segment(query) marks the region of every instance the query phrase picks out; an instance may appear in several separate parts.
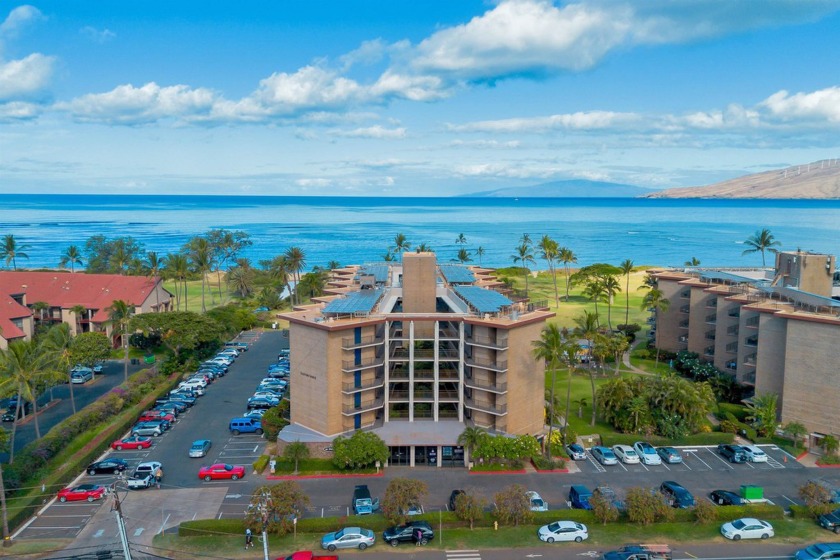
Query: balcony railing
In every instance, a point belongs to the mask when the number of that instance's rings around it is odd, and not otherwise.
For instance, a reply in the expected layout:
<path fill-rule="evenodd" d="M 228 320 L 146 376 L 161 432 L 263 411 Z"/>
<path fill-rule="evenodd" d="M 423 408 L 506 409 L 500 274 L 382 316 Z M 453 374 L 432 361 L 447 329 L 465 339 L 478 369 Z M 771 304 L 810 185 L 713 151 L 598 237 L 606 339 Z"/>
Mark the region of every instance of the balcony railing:
<path fill-rule="evenodd" d="M 744 359 L 743 363 L 746 365 L 750 366 L 755 367 L 757 362 L 757 355 L 755 352 L 744 357 Z"/>
<path fill-rule="evenodd" d="M 707 346 L 704 350 L 704 355 L 706 356 L 713 357 L 715 352 L 715 347 L 713 346 Z"/>
<path fill-rule="evenodd" d="M 480 381 L 470 378 L 464 380 L 465 387 L 501 394 L 507 393 L 507 383 L 505 382 L 492 383 L 487 381 Z"/>
<path fill-rule="evenodd" d="M 728 312 L 728 316 L 732 318 L 739 318 L 740 316 L 740 307 L 735 307 L 737 308 L 732 309 Z"/>
<path fill-rule="evenodd" d="M 748 318 L 745 322 L 745 325 L 749 328 L 757 328 L 759 325 L 760 317 L 758 316 Z"/>
<path fill-rule="evenodd" d="M 377 409 L 383 407 L 384 401 L 383 397 L 379 397 L 362 403 L 358 406 L 354 405 L 344 405 L 342 411 L 343 415 L 353 415 L 359 413 Z"/>
<path fill-rule="evenodd" d="M 691 294 L 691 291 L 689 290 L 685 290 L 681 292 L 680 291 L 679 297 L 683 299 L 689 299 Z"/>
<path fill-rule="evenodd" d="M 681 335 L 678 339 L 679 342 L 682 343 L 687 343 L 689 338 L 688 335 Z"/>
<path fill-rule="evenodd" d="M 744 340 L 744 344 L 745 346 L 756 347 L 758 342 L 758 338 L 757 334 L 752 336 L 748 337 Z"/>
<path fill-rule="evenodd" d="M 471 358 L 466 358 L 465 363 L 469 366 L 476 367 L 493 371 L 501 372 L 505 372 L 509 369 L 506 361 L 498 361 L 494 362 L 482 360 Z"/>
<path fill-rule="evenodd" d="M 374 367 L 382 366 L 384 364 L 384 360 L 381 356 L 364 360 L 357 364 L 352 360 L 346 360 L 342 362 L 342 372 L 351 372 Z"/>
<path fill-rule="evenodd" d="M 689 321 L 687 320 L 682 320 L 684 321 L 680 321 L 678 325 L 680 329 L 688 329 L 689 327 Z"/>
<path fill-rule="evenodd" d="M 733 360 L 732 360 L 725 363 L 725 369 L 730 370 L 728 371 L 736 372 L 737 370 L 737 362 Z"/>
<path fill-rule="evenodd" d="M 504 404 L 497 404 L 487 401 L 470 398 L 467 398 L 464 403 L 467 408 L 484 412 L 499 416 L 507 414 L 507 406 Z"/>
<path fill-rule="evenodd" d="M 425 389 L 423 390 L 415 390 L 413 393 L 413 399 L 416 401 L 434 401 L 435 397 L 434 391 L 430 389 Z M 408 401 L 411 397 L 411 391 L 407 390 L 391 390 L 389 393 L 389 400 L 394 401 Z M 437 392 L 440 400 L 458 400 L 459 395 L 457 390 L 443 389 Z"/>
<path fill-rule="evenodd" d="M 384 384 L 384 375 L 378 375 L 370 380 L 363 381 L 359 386 L 356 386 L 355 382 L 345 382 L 342 386 L 342 392 L 346 394 L 350 394 L 375 388 L 382 387 Z"/>
<path fill-rule="evenodd" d="M 738 325 L 735 325 L 728 327 L 726 331 L 727 335 L 736 336 L 739 334 L 739 327 Z"/>
<path fill-rule="evenodd" d="M 756 373 L 754 372 L 749 372 L 745 374 L 744 374 L 741 380 L 743 384 L 753 385 L 754 387 L 756 378 Z"/>
<path fill-rule="evenodd" d="M 706 300 L 705 307 L 710 308 L 716 308 L 717 306 L 717 298 L 711 298 L 711 299 Z"/>
<path fill-rule="evenodd" d="M 381 344 L 385 341 L 380 337 L 373 335 L 362 337 L 357 343 L 354 337 L 346 337 L 342 339 L 342 349 L 349 350 L 368 346 L 372 346 Z"/>
<path fill-rule="evenodd" d="M 705 333 L 705 339 L 710 340 L 715 340 L 716 338 L 716 332 L 714 329 L 707 331 Z"/>
<path fill-rule="evenodd" d="M 738 349 L 738 342 L 733 342 L 726 345 L 726 351 L 729 353 L 737 353 Z"/>
<path fill-rule="evenodd" d="M 705 321 L 708 324 L 716 324 L 717 315 L 715 314 L 710 314 L 706 316 Z"/>
<path fill-rule="evenodd" d="M 679 308 L 679 312 L 683 314 L 687 314 L 690 313 L 690 305 L 684 305 Z"/>
<path fill-rule="evenodd" d="M 487 337 L 476 336 L 466 340 L 466 343 L 475 346 L 480 346 L 500 350 L 508 350 L 508 336 L 498 336 L 494 339 Z"/>
<path fill-rule="evenodd" d="M 460 339 L 459 331 L 453 328 L 439 328 L 439 338 L 444 339 Z"/>

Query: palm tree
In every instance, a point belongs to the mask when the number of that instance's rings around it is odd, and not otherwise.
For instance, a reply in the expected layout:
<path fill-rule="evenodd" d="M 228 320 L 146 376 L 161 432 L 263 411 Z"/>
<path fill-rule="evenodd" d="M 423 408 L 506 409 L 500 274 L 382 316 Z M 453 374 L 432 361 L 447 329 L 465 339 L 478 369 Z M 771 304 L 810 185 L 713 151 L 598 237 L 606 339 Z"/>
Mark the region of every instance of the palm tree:
<path fill-rule="evenodd" d="M 70 310 L 73 314 L 75 319 L 75 334 L 77 335 L 82 332 L 82 328 L 81 321 L 84 315 L 87 310 L 83 305 L 78 304 L 73 306 Z"/>
<path fill-rule="evenodd" d="M 119 330 L 121 334 L 121 340 L 124 351 L 124 380 L 127 381 L 128 377 L 129 348 L 128 341 L 128 326 L 131 315 L 131 306 L 123 300 L 114 300 L 108 310 L 109 316 L 109 320 L 114 330 Z"/>
<path fill-rule="evenodd" d="M 242 298 L 247 298 L 254 292 L 254 273 L 253 269 L 237 266 L 228 270 L 226 280 L 229 287 Z"/>
<path fill-rule="evenodd" d="M 399 254 L 401 259 L 402 253 L 409 250 L 411 245 L 404 234 L 398 233 L 394 239 L 394 244 L 393 251 Z"/>
<path fill-rule="evenodd" d="M 629 320 L 629 285 L 630 275 L 634 269 L 634 264 L 632 260 L 626 258 L 619 266 L 621 273 L 625 275 L 626 279 L 625 294 L 626 305 L 625 308 L 625 320 L 624 324 L 627 325 Z"/>
<path fill-rule="evenodd" d="M 124 242 L 118 242 L 114 244 L 112 253 L 109 260 L 109 265 L 110 269 L 121 275 L 125 274 L 134 260 L 129 250 Z"/>
<path fill-rule="evenodd" d="M 585 310 L 583 315 L 574 319 L 576 326 L 573 332 L 575 336 L 586 340 L 590 350 L 590 359 L 594 358 L 593 347 L 593 342 L 598 332 L 598 318 L 597 313 L 591 313 Z M 595 426 L 597 408 L 596 404 L 596 390 L 592 365 L 588 368 L 591 385 L 592 397 L 592 408 L 591 425 Z"/>
<path fill-rule="evenodd" d="M 480 427 L 472 426 L 467 426 L 457 439 L 457 444 L 464 446 L 467 450 L 468 456 L 468 460 L 472 461 L 472 455 L 475 449 L 487 435 L 486 431 Z"/>
<path fill-rule="evenodd" d="M 476 248 L 475 253 L 479 260 L 479 267 L 483 266 L 482 263 L 482 258 L 485 254 L 485 250 L 482 246 L 478 246 L 480 247 Z"/>
<path fill-rule="evenodd" d="M 175 283 L 176 307 L 180 312 L 181 306 L 181 290 L 183 290 L 184 300 L 184 309 L 188 310 L 187 301 L 187 293 L 186 280 L 189 268 L 188 257 L 181 253 L 169 253 L 165 258 L 165 269 L 168 275 Z"/>
<path fill-rule="evenodd" d="M 297 289 L 297 285 L 300 281 L 300 274 L 305 266 L 305 254 L 301 248 L 297 247 L 291 247 L 286 250 L 285 255 L 288 269 L 292 274 L 296 284 L 294 292 L 295 300 L 300 304 L 300 299 Z"/>
<path fill-rule="evenodd" d="M 687 267 L 696 267 L 700 265 L 702 263 L 696 257 L 692 257 L 689 261 L 685 261 L 684 265 Z"/>
<path fill-rule="evenodd" d="M 457 256 L 457 260 L 462 264 L 472 261 L 469 251 L 462 247 L 459 250 Z"/>
<path fill-rule="evenodd" d="M 566 291 L 565 298 L 567 302 L 569 300 L 570 280 L 570 269 L 569 265 L 577 262 L 577 257 L 572 250 L 566 247 L 562 247 L 558 251 L 559 259 L 562 264 L 563 262 L 566 280 Z"/>
<path fill-rule="evenodd" d="M 602 278 L 601 280 L 608 307 L 608 326 L 610 330 L 612 330 L 611 321 L 611 307 L 614 300 L 614 296 L 621 291 L 619 282 L 616 277 L 612 275 L 609 275 Z"/>
<path fill-rule="evenodd" d="M 670 305 L 670 302 L 658 288 L 651 288 L 644 297 L 642 302 L 641 309 L 643 310 L 647 309 L 651 310 L 655 313 L 667 311 Z M 656 366 L 658 366 L 659 356 L 659 346 L 657 343 L 656 362 Z"/>
<path fill-rule="evenodd" d="M 65 323 L 60 323 L 50 328 L 44 339 L 44 344 L 50 357 L 52 358 L 51 367 L 57 378 L 64 382 L 73 380 L 69 378 L 70 360 L 70 356 L 69 349 L 73 339 L 71 335 L 69 326 Z M 73 414 L 76 414 L 76 408 L 73 383 L 69 382 L 69 387 Z"/>
<path fill-rule="evenodd" d="M 160 276 L 161 269 L 165 268 L 165 258 L 159 257 L 156 251 L 147 251 L 146 258 L 144 264 L 149 271 L 149 275 L 153 280 Z M 160 303 L 159 298 L 159 292 L 155 286 L 156 304 L 155 308 L 158 312 Z"/>
<path fill-rule="evenodd" d="M 528 265 L 531 264 L 535 264 L 534 256 L 529 243 L 522 242 L 516 249 L 516 253 L 511 257 L 514 263 L 521 263 L 525 271 L 525 292 L 527 298 L 530 272 Z"/>
<path fill-rule="evenodd" d="M 10 463 L 13 462 L 15 437 L 18 417 L 24 400 L 32 402 L 35 428 L 37 440 L 41 438 L 37 406 L 37 388 L 43 376 L 45 371 L 51 371 L 48 361 L 50 357 L 39 344 L 32 340 L 17 340 L 10 343 L 7 349 L 0 354 L 0 375 L 3 379 L 0 383 L 0 391 L 5 390 L 9 392 L 16 389 L 18 397 L 15 413 L 15 420 L 12 431 L 10 450 Z"/>
<path fill-rule="evenodd" d="M 11 546 L 12 542 L 10 537 L 6 499 L 6 491 L 2 473 L 2 463 L 0 463 L 0 507 L 2 518 L 3 544 L 4 547 Z M 9 451 L 8 439 L 6 430 L 0 428 L 0 453 Z"/>
<path fill-rule="evenodd" d="M 330 271 L 337 270 L 335 269 L 341 268 L 339 261 L 333 260 L 332 260 L 328 262 L 327 267 Z"/>
<path fill-rule="evenodd" d="M 769 229 L 765 228 L 759 231 L 758 231 L 751 237 L 744 241 L 744 244 L 750 247 L 750 248 L 743 251 L 742 256 L 751 253 L 760 252 L 762 257 L 762 267 L 766 267 L 765 254 L 765 250 L 775 254 L 779 251 L 773 247 L 782 245 L 781 243 L 774 238 Z"/>
<path fill-rule="evenodd" d="M 608 295 L 605 286 L 599 277 L 590 277 L 587 281 L 586 285 L 581 293 L 595 303 L 594 315 L 597 319 L 599 315 L 598 308 L 598 302 L 608 302 Z"/>
<path fill-rule="evenodd" d="M 547 452 L 549 458 L 552 438 L 554 418 L 553 410 L 555 399 L 554 395 L 556 372 L 561 362 L 566 361 L 568 366 L 568 380 L 563 430 L 563 441 L 567 442 L 568 423 L 570 407 L 572 380 L 572 365 L 577 348 L 577 344 L 565 338 L 555 322 L 545 326 L 541 334 L 540 339 L 532 342 L 534 357 L 545 361 L 552 374 L 549 401 L 552 405 L 552 413 L 549 418 L 549 428 Z"/>
<path fill-rule="evenodd" d="M 463 233 L 460 233 L 456 239 L 455 243 L 460 245 L 464 245 L 467 243 L 467 239 Z"/>
<path fill-rule="evenodd" d="M 212 257 L 212 249 L 207 239 L 203 237 L 197 237 L 190 240 L 189 258 L 192 264 L 193 269 L 201 276 L 202 284 L 202 312 L 206 312 L 206 306 L 205 297 L 207 281 L 207 276 L 212 269 L 213 264 Z"/>
<path fill-rule="evenodd" d="M 416 247 L 416 253 L 428 252 L 432 252 L 432 248 L 426 243 L 424 242 L 417 246 Z"/>
<path fill-rule="evenodd" d="M 71 269 L 71 273 L 75 273 L 75 265 L 81 266 L 83 263 L 81 251 L 76 245 L 70 245 L 62 255 L 59 266 L 64 269 L 69 265 Z"/>
<path fill-rule="evenodd" d="M 559 255 L 559 247 L 556 241 L 547 235 L 543 235 L 538 246 L 541 251 L 541 256 L 546 262 L 553 279 L 555 296 L 555 305 L 559 307 L 559 299 L 556 274 L 556 261 Z"/>
<path fill-rule="evenodd" d="M 24 251 L 30 248 L 30 246 L 25 244 L 18 244 L 13 234 L 6 234 L 4 237 L 2 247 L 0 247 L 0 258 L 4 258 L 7 268 L 10 263 L 13 265 L 13 269 L 16 270 L 16 259 L 19 258 L 29 259 L 28 255 Z"/>

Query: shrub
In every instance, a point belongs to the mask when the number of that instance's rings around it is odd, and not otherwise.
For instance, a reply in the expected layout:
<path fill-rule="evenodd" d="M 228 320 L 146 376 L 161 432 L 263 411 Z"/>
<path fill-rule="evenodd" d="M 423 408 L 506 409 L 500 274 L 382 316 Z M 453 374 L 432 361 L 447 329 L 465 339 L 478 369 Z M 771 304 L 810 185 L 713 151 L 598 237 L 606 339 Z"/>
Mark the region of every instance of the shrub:
<path fill-rule="evenodd" d="M 720 431 L 724 433 L 733 434 L 737 433 L 739 428 L 738 429 L 738 424 L 729 420 L 723 420 L 720 424 Z"/>
<path fill-rule="evenodd" d="M 692 509 L 695 519 L 698 524 L 709 524 L 717 520 L 717 507 L 707 500 L 699 500 Z"/>
<path fill-rule="evenodd" d="M 267 455 L 261 455 L 257 460 L 253 462 L 254 471 L 258 473 L 262 473 L 265 469 L 268 464 L 270 457 Z"/>

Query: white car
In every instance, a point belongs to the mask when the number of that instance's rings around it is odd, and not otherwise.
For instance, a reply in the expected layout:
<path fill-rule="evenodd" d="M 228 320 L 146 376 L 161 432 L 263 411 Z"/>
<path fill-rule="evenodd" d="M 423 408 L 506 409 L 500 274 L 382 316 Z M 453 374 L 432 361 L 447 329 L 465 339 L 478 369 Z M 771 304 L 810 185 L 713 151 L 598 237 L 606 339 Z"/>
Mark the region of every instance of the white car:
<path fill-rule="evenodd" d="M 625 445 L 616 445 L 611 448 L 613 452 L 624 464 L 638 464 L 640 460 L 639 456 L 631 446 Z"/>
<path fill-rule="evenodd" d="M 647 465 L 660 465 L 662 461 L 661 458 L 654 447 L 649 443 L 644 441 L 634 442 L 633 447 L 643 463 Z"/>
<path fill-rule="evenodd" d="M 234 360 L 230 355 L 224 355 L 218 354 L 213 358 L 208 361 L 212 362 L 223 363 L 228 366 L 232 364 Z"/>
<path fill-rule="evenodd" d="M 547 502 L 543 500 L 537 492 L 533 491 L 527 491 L 525 494 L 529 501 L 530 506 L 530 510 L 538 512 L 548 511 L 549 507 Z"/>
<path fill-rule="evenodd" d="M 542 526 L 538 531 L 538 536 L 540 540 L 548 543 L 552 543 L 558 541 L 572 541 L 580 543 L 588 538 L 588 530 L 586 526 L 580 523 L 571 521 L 557 521 L 548 525 Z"/>
<path fill-rule="evenodd" d="M 203 388 L 206 388 L 208 384 L 205 378 L 201 376 L 193 376 L 184 381 L 181 382 L 181 384 L 190 384 L 199 386 Z"/>
<path fill-rule="evenodd" d="M 774 536 L 774 531 L 772 525 L 765 521 L 753 518 L 740 518 L 722 525 L 721 530 L 721 534 L 728 539 L 737 541 L 743 539 L 766 539 Z"/>
<path fill-rule="evenodd" d="M 753 445 L 742 445 L 741 448 L 746 453 L 747 459 L 751 462 L 755 463 L 762 462 L 768 462 L 768 455 L 757 446 Z"/>
<path fill-rule="evenodd" d="M 217 354 L 216 357 L 221 356 L 233 358 L 235 360 L 239 355 L 239 353 L 234 349 L 225 349 Z"/>

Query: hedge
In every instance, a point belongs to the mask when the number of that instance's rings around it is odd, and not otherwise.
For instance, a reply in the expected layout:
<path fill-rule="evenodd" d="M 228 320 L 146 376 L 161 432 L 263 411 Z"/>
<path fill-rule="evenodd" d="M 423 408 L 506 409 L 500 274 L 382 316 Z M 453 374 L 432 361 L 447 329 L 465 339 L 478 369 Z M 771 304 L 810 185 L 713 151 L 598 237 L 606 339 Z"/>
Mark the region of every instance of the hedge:
<path fill-rule="evenodd" d="M 269 455 L 261 455 L 258 459 L 253 462 L 253 467 L 254 471 L 258 473 L 262 473 L 268 465 L 269 459 Z"/>

